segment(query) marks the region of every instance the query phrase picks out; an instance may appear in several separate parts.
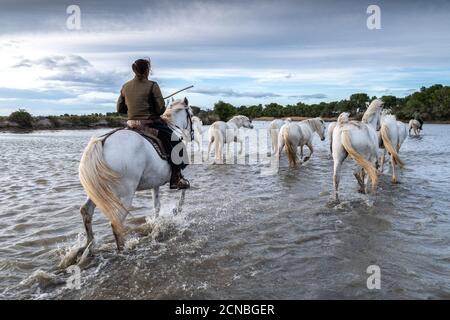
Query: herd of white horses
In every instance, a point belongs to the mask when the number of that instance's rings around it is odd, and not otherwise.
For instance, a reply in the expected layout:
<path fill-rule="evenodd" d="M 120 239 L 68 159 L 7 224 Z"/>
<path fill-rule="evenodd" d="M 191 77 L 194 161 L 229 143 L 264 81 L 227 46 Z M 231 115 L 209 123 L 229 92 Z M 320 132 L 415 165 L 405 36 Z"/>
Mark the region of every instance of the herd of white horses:
<path fill-rule="evenodd" d="M 92 218 L 96 206 L 110 220 L 118 250 L 123 249 L 125 242 L 125 233 L 124 221 L 129 211 L 135 192 L 139 190 L 152 190 L 155 213 L 157 216 L 160 208 L 159 188 L 168 182 L 170 177 L 170 164 L 160 157 L 154 147 L 140 135 L 130 130 L 120 130 L 106 138 L 93 136 L 85 149 L 79 165 L 79 174 L 81 183 L 88 197 L 86 202 L 80 209 L 86 231 L 86 244 L 70 253 L 66 265 L 75 262 L 81 253 L 90 251 L 93 243 Z M 392 182 L 397 183 L 397 166 L 403 167 L 403 162 L 399 155 L 400 149 L 408 134 L 408 128 L 393 115 L 383 109 L 383 102 L 377 98 L 370 103 L 361 121 L 351 121 L 347 112 L 340 114 L 337 120 L 328 125 L 320 118 L 308 119 L 297 123 L 289 119 L 271 121 L 269 128 L 271 137 L 273 156 L 279 161 L 284 148 L 290 165 L 295 166 L 299 163 L 309 161 L 314 151 L 313 138 L 316 133 L 323 142 L 328 134 L 330 151 L 333 159 L 333 178 L 334 196 L 338 201 L 338 191 L 342 164 L 349 155 L 356 163 L 358 168 L 354 173 L 361 193 L 369 191 L 367 186 L 370 178 L 372 190 L 376 189 L 379 174 L 383 172 L 386 152 L 390 157 L 392 172 Z M 202 141 L 203 125 L 200 119 L 194 116 L 187 99 L 173 101 L 162 116 L 169 125 L 188 142 L 196 143 L 200 148 Z M 209 129 L 208 157 L 213 146 L 215 158 L 219 163 L 222 158 L 224 145 L 229 150 L 231 143 L 238 143 L 242 152 L 242 140 L 239 134 L 240 128 L 253 129 L 253 124 L 247 116 L 238 115 L 226 122 L 218 121 L 212 124 Z M 419 135 L 420 122 L 412 119 L 409 124 L 409 134 Z M 303 158 L 303 146 L 308 146 L 309 154 Z M 184 189 L 176 210 L 180 210 L 184 196 Z"/>

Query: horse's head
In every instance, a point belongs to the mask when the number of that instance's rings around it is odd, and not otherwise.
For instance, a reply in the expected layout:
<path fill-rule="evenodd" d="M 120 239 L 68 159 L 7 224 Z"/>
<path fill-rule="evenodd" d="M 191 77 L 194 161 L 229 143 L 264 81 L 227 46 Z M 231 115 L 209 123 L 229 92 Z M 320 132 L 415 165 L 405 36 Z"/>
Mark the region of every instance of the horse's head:
<path fill-rule="evenodd" d="M 326 123 L 320 118 L 319 117 L 320 125 L 320 130 L 319 135 L 322 141 L 326 140 L 325 139 L 325 138 L 327 127 Z"/>
<path fill-rule="evenodd" d="M 246 128 L 253 129 L 253 125 L 251 120 L 246 116 L 240 115 L 236 116 L 235 116 L 229 121 L 233 120 L 236 124 L 238 127 L 242 127 Z"/>
<path fill-rule="evenodd" d="M 163 116 L 168 123 L 175 131 L 179 131 L 187 141 L 192 141 L 194 133 L 192 120 L 193 114 L 192 110 L 190 106 L 187 98 L 182 99 L 184 100 L 179 99 L 171 101 L 170 105 L 167 108 Z"/>
<path fill-rule="evenodd" d="M 364 114 L 362 120 L 362 122 L 366 123 L 370 125 L 377 131 L 379 131 L 381 126 L 381 116 L 383 108 L 384 102 L 380 99 L 374 99 L 370 104 L 368 108 Z"/>

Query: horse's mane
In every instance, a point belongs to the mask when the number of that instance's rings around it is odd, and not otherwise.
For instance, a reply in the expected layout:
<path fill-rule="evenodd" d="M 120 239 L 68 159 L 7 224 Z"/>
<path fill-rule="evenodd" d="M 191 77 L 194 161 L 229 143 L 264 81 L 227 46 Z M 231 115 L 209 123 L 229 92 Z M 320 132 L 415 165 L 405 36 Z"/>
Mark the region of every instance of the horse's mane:
<path fill-rule="evenodd" d="M 321 124 L 323 123 L 323 120 L 321 118 L 317 117 L 318 118 L 313 118 L 304 120 L 304 122 L 308 123 L 309 125 L 315 129 L 315 131 L 319 132 Z"/>
<path fill-rule="evenodd" d="M 233 116 L 230 120 L 227 121 L 238 120 L 248 120 L 248 117 L 247 117 L 243 115 L 235 115 L 237 116 Z"/>
<path fill-rule="evenodd" d="M 173 115 L 182 110 L 186 109 L 187 106 L 185 105 L 183 100 L 179 99 L 178 99 L 174 101 L 166 108 L 165 112 L 160 117 L 167 121 L 170 121 L 173 116 Z"/>
<path fill-rule="evenodd" d="M 377 112 L 379 107 L 382 105 L 382 101 L 379 99 L 374 99 L 370 104 L 368 108 L 364 114 L 362 120 L 362 122 L 368 123 L 370 118 Z"/>

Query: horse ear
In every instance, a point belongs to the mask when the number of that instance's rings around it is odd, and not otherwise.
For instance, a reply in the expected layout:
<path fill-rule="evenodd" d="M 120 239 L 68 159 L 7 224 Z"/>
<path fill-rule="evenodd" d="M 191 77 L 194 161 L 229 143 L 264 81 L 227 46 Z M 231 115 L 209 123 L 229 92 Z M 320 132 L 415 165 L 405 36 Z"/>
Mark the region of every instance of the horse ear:
<path fill-rule="evenodd" d="M 189 104 L 188 100 L 185 96 L 184 101 L 185 105 L 188 106 Z"/>
<path fill-rule="evenodd" d="M 367 108 L 368 106 L 369 108 L 370 103 L 369 102 L 365 102 Z"/>

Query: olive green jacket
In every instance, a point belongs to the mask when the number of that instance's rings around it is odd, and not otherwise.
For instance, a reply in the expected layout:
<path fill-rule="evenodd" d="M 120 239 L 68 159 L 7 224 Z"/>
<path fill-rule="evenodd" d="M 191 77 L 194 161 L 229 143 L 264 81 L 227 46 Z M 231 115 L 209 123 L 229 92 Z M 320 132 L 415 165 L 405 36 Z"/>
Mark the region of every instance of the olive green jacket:
<path fill-rule="evenodd" d="M 124 113 L 127 109 L 128 120 L 137 120 L 158 119 L 165 111 L 165 104 L 159 86 L 156 82 L 146 79 L 136 77 L 124 84 L 121 90 L 121 93 L 117 102 L 117 112 Z"/>

